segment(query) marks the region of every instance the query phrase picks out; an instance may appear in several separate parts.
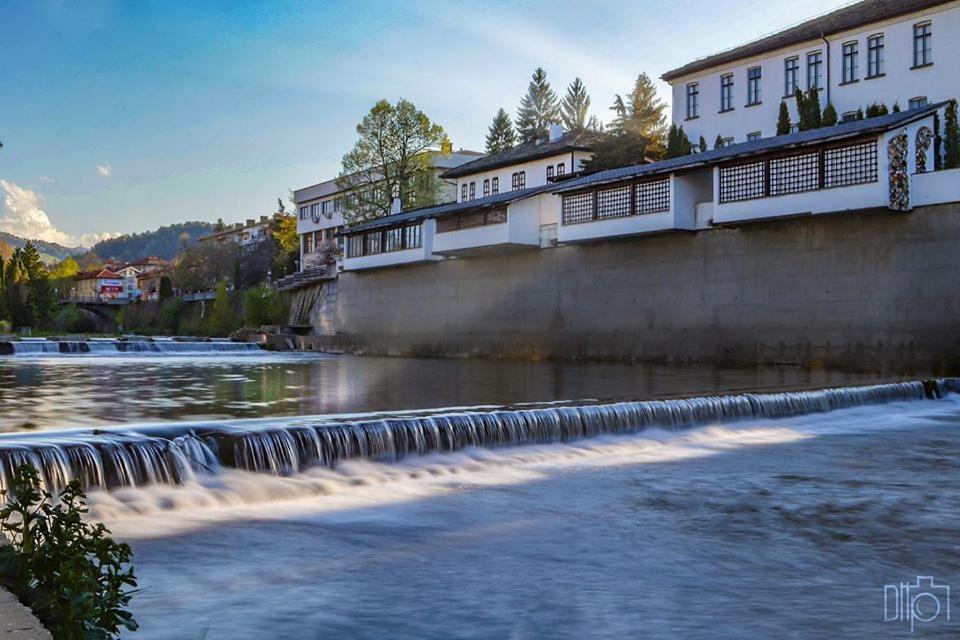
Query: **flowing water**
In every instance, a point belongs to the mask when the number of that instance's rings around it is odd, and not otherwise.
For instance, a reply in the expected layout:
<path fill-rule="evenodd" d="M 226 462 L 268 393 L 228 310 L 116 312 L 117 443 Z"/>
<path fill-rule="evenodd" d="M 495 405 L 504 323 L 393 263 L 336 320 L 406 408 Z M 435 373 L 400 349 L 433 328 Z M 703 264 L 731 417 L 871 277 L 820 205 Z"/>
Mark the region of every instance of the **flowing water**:
<path fill-rule="evenodd" d="M 960 584 L 960 430 L 960 383 L 950 379 L 889 381 L 776 369 L 737 370 L 300 356 L 271 354 L 100 354 L 62 351 L 0 358 L 0 392 L 10 433 L 0 436 L 0 482 L 17 463 L 31 462 L 53 488 L 77 477 L 91 490 L 92 514 L 132 544 L 143 590 L 134 601 L 142 638 L 734 638 L 913 637 L 906 622 L 883 622 L 884 586 L 932 575 L 938 582 Z M 914 632 L 929 637 L 956 637 L 958 625 L 941 617 Z M 109 398 L 143 399 L 125 414 Z M 57 406 L 39 411 L 35 404 L 43 398 Z M 26 430 L 17 421 L 32 421 L 39 428 Z M 162 405 L 164 392 L 178 400 Z"/>

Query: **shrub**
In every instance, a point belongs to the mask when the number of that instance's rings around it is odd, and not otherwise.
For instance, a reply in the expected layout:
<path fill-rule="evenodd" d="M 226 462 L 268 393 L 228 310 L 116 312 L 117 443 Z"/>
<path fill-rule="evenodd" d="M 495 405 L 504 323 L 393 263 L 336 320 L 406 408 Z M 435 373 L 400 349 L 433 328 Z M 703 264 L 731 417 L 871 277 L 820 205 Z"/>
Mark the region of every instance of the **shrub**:
<path fill-rule="evenodd" d="M 14 471 L 9 490 L 0 492 L 7 500 L 0 512 L 0 527 L 13 544 L 0 548 L 0 582 L 29 606 L 57 640 L 116 639 L 121 629 L 136 630 L 138 625 L 126 608 L 136 591 L 128 589 L 137 585 L 133 569 L 129 566 L 131 551 L 128 545 L 115 542 L 101 523 L 92 525 L 82 520 L 86 511 L 85 496 L 78 482 L 72 481 L 55 501 L 51 494 L 42 489 L 37 472 L 31 465 L 22 465 Z"/>
<path fill-rule="evenodd" d="M 83 310 L 74 305 L 69 305 L 61 308 L 54 316 L 53 327 L 59 331 L 64 331 L 74 333 L 94 333 L 97 329 L 96 322 L 91 313 Z"/>
<path fill-rule="evenodd" d="M 262 325 L 285 324 L 287 320 L 289 301 L 288 295 L 275 291 L 265 286 L 260 286 L 244 291 L 244 324 L 248 327 L 258 327 Z"/>

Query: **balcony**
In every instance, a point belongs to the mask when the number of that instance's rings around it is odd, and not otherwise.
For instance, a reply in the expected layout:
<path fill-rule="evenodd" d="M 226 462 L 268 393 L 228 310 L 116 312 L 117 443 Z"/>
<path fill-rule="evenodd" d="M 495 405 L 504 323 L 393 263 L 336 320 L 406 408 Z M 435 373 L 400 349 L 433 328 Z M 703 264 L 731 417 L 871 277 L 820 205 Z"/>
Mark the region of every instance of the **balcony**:
<path fill-rule="evenodd" d="M 347 235 L 347 254 L 343 261 L 343 271 L 367 270 L 443 260 L 440 256 L 434 255 L 433 246 L 436 221 L 432 219 L 427 219 L 420 222 L 399 224 L 395 226 L 373 229 Z"/>
<path fill-rule="evenodd" d="M 464 257 L 538 248 L 540 244 L 539 231 L 539 211 L 537 207 L 537 198 L 517 202 L 505 207 L 440 218 L 437 223 L 433 252 L 437 255 L 455 257 Z"/>

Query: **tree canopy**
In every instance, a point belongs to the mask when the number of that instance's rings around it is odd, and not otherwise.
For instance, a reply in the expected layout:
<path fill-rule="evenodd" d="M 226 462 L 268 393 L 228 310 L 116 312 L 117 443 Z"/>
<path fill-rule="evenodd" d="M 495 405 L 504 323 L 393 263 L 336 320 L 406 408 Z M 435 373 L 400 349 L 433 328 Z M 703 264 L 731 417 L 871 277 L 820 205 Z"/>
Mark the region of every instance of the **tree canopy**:
<path fill-rule="evenodd" d="M 357 126 L 358 139 L 352 150 L 343 157 L 341 172 L 336 181 L 338 189 L 349 193 L 345 201 L 344 216 L 347 223 L 354 224 L 384 216 L 390 213 L 393 197 L 399 197 L 404 210 L 435 204 L 440 186 L 434 175 L 434 166 L 430 150 L 440 147 L 446 136 L 442 127 L 433 122 L 410 101 L 401 98 L 395 105 L 383 100 L 376 103 Z"/>
<path fill-rule="evenodd" d="M 529 142 L 548 137 L 550 124 L 560 122 L 561 116 L 559 103 L 556 95 L 547 79 L 545 70 L 538 67 L 533 74 L 525 95 L 521 100 L 516 121 L 516 127 L 522 142 Z"/>
<path fill-rule="evenodd" d="M 588 113 L 591 101 L 582 80 L 578 76 L 570 84 L 560 106 L 561 118 L 565 130 L 570 131 L 586 129 L 588 121 Z"/>
<path fill-rule="evenodd" d="M 646 73 L 640 73 L 631 92 L 623 96 L 618 94 L 611 109 L 615 113 L 615 117 L 608 128 L 613 134 L 631 133 L 641 136 L 646 139 L 658 141 L 663 139 L 667 130 L 665 113 L 666 105 L 657 96 L 656 88 Z"/>
<path fill-rule="evenodd" d="M 490 154 L 500 153 L 512 147 L 516 144 L 516 133 L 513 127 L 513 123 L 505 110 L 500 108 L 494 118 L 488 130 L 486 138 L 486 152 Z"/>

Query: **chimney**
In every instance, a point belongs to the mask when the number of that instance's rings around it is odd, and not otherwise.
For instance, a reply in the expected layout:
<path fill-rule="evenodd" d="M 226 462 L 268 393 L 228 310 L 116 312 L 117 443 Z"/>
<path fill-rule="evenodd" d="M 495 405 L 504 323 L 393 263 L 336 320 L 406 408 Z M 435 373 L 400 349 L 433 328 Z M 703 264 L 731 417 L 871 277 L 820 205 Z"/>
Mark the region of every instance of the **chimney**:
<path fill-rule="evenodd" d="M 252 226 L 255 222 L 255 220 L 253 219 L 247 219 L 246 222 L 246 226 Z"/>
<path fill-rule="evenodd" d="M 260 218 L 260 223 L 267 223 L 268 221 L 268 216 L 264 215 L 261 215 Z"/>
<path fill-rule="evenodd" d="M 556 123 L 552 123 L 549 127 L 549 142 L 555 142 L 562 138 L 564 131 L 561 125 Z"/>
<path fill-rule="evenodd" d="M 391 202 L 390 216 L 401 213 L 402 207 L 401 201 L 399 197 L 394 197 Z"/>

